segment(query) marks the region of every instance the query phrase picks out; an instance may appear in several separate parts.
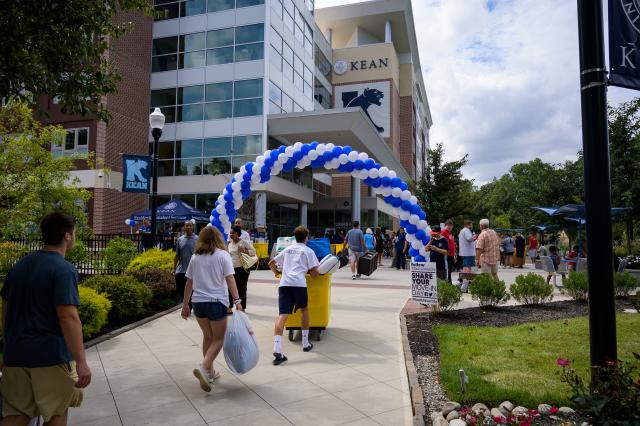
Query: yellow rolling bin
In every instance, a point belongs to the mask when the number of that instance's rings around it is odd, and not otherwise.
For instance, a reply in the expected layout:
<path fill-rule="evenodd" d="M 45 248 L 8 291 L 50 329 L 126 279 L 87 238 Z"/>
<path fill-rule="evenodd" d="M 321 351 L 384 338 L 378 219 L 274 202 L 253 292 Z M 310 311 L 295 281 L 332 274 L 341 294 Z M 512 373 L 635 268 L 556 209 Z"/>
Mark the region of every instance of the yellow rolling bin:
<path fill-rule="evenodd" d="M 319 341 L 323 332 L 328 325 L 330 316 L 331 282 L 331 275 L 327 274 L 316 277 L 306 276 L 308 296 L 308 306 L 310 318 L 310 336 Z M 286 319 L 285 327 L 289 332 L 289 341 L 295 340 L 295 334 L 296 330 L 301 330 L 301 313 L 298 309 Z"/>

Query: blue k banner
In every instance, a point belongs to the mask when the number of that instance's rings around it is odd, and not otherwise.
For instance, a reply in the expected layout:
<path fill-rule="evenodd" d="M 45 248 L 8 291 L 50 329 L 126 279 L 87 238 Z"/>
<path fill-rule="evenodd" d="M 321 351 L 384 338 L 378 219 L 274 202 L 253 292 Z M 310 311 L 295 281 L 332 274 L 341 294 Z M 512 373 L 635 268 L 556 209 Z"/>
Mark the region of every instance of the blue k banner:
<path fill-rule="evenodd" d="M 127 155 L 123 154 L 123 184 L 122 191 L 126 192 L 149 193 L 151 185 L 151 160 L 150 156 Z"/>
<path fill-rule="evenodd" d="M 610 69 L 609 84 L 631 89 L 640 90 L 640 0 L 609 0 L 608 4 L 609 22 L 609 61 Z"/>

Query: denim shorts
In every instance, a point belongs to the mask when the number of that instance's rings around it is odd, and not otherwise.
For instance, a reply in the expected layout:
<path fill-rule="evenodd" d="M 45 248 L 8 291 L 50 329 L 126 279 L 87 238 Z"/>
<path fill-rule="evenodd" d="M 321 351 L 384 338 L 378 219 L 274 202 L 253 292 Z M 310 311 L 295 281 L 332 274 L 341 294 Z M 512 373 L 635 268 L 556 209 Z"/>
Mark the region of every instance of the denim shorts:
<path fill-rule="evenodd" d="M 475 265 L 475 257 L 473 256 L 462 256 L 463 267 L 474 267 Z"/>
<path fill-rule="evenodd" d="M 221 302 L 193 302 L 193 309 L 194 315 L 198 318 L 206 318 L 212 321 L 218 321 L 227 318 L 227 306 Z"/>

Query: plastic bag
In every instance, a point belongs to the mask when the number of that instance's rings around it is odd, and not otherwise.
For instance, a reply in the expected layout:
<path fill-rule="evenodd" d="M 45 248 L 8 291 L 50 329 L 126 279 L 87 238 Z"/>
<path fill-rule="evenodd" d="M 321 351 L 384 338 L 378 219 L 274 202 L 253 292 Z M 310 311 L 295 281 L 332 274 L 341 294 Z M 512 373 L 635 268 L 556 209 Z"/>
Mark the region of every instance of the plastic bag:
<path fill-rule="evenodd" d="M 309 240 L 306 245 L 313 250 L 318 260 L 319 261 L 327 256 L 331 254 L 331 248 L 330 243 L 328 238 L 319 238 L 317 239 Z"/>
<path fill-rule="evenodd" d="M 228 324 L 223 345 L 224 356 L 227 365 L 232 372 L 239 374 L 243 374 L 255 367 L 259 359 L 259 349 L 256 341 L 251 323 L 247 315 L 240 311 L 235 311 Z"/>

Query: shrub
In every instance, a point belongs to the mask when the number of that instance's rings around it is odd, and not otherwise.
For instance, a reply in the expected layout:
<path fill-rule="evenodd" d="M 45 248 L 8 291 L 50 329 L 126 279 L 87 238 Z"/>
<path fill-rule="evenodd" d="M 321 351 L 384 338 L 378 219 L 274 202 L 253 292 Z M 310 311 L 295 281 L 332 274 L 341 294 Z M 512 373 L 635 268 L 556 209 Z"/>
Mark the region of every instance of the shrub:
<path fill-rule="evenodd" d="M 480 274 L 473 279 L 469 286 L 469 290 L 474 300 L 479 300 L 481 306 L 496 306 L 507 302 L 510 297 L 507 291 L 504 281 L 494 279 L 490 274 Z"/>
<path fill-rule="evenodd" d="M 462 292 L 459 287 L 446 281 L 438 279 L 437 286 L 437 291 L 438 303 L 439 307 L 442 311 L 446 311 L 452 308 L 462 300 Z"/>
<path fill-rule="evenodd" d="M 565 281 L 564 286 L 565 291 L 576 301 L 586 301 L 588 297 L 588 277 L 586 272 L 579 272 L 572 271 L 568 275 Z"/>
<path fill-rule="evenodd" d="M 131 240 L 120 237 L 115 237 L 107 243 L 106 247 L 102 252 L 102 268 L 103 270 L 120 272 L 125 270 L 127 266 L 138 254 L 136 244 Z"/>
<path fill-rule="evenodd" d="M 82 240 L 76 240 L 75 244 L 72 250 L 66 253 L 65 259 L 76 266 L 79 266 L 84 263 L 88 262 L 89 258 L 86 246 Z"/>
<path fill-rule="evenodd" d="M 152 296 L 151 290 L 145 285 L 141 283 L 133 277 L 126 275 L 103 275 L 101 276 L 93 276 L 82 282 L 82 285 L 93 289 L 100 293 L 104 293 L 112 304 L 112 308 L 109 317 L 111 321 L 117 322 L 127 318 L 137 317 L 145 313 Z"/>
<path fill-rule="evenodd" d="M 5 276 L 11 268 L 19 259 L 25 255 L 28 251 L 26 247 L 16 243 L 10 242 L 0 242 L 0 276 Z"/>
<path fill-rule="evenodd" d="M 175 289 L 175 280 L 172 273 L 164 270 L 156 269 L 145 269 L 141 270 L 128 271 L 127 274 L 131 275 L 137 280 L 144 284 L 151 290 L 153 295 L 150 304 L 153 309 L 163 309 L 168 308 L 176 303 L 173 297 Z"/>
<path fill-rule="evenodd" d="M 127 270 L 158 269 L 171 272 L 173 269 L 173 264 L 175 253 L 171 250 L 162 250 L 154 248 L 146 251 L 136 256 L 129 264 Z"/>
<path fill-rule="evenodd" d="M 626 257 L 627 262 L 627 268 L 630 269 L 640 269 L 640 256 L 634 255 L 630 255 Z"/>
<path fill-rule="evenodd" d="M 78 287 L 80 303 L 78 310 L 82 325 L 83 334 L 86 339 L 98 333 L 107 323 L 109 311 L 111 310 L 112 304 L 104 295 L 99 293 L 93 289 L 82 285 Z"/>
<path fill-rule="evenodd" d="M 630 274 L 626 272 L 621 273 L 617 272 L 614 275 L 614 281 L 616 296 L 619 297 L 628 297 L 631 291 L 637 287 L 638 283 L 635 277 Z"/>
<path fill-rule="evenodd" d="M 510 286 L 510 294 L 517 301 L 526 305 L 534 305 L 546 302 L 553 299 L 553 286 L 545 281 L 544 277 L 532 272 L 525 275 L 516 276 L 515 283 Z"/>

